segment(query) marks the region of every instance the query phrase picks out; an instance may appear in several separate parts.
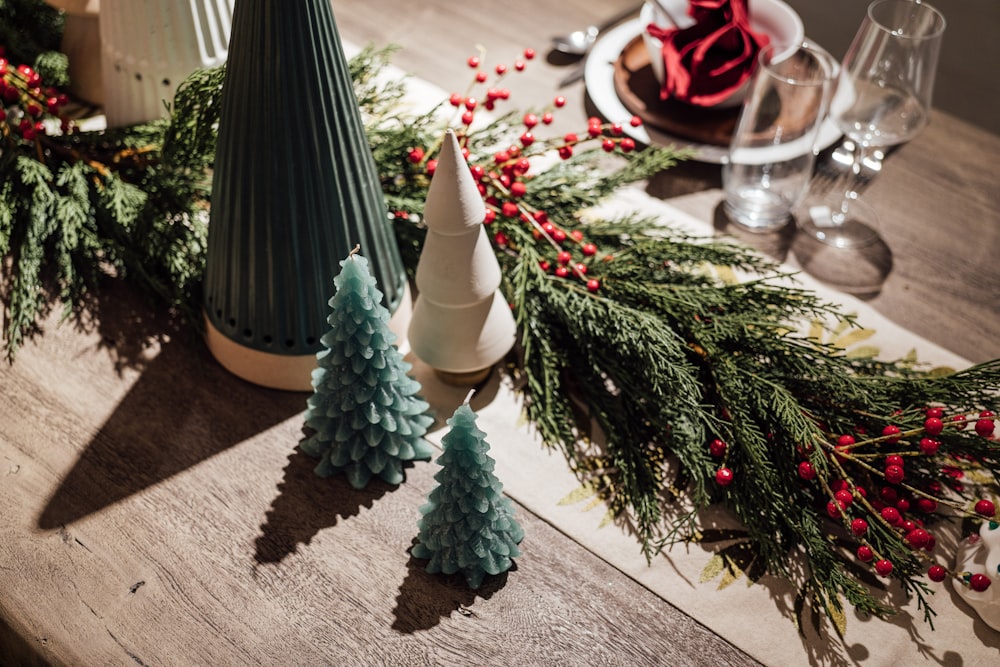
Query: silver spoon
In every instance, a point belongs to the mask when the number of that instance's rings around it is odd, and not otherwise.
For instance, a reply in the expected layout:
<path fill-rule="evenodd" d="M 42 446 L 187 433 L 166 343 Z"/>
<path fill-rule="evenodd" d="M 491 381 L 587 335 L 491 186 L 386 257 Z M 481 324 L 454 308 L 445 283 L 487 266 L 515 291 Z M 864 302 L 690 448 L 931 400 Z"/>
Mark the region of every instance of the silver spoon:
<path fill-rule="evenodd" d="M 600 32 L 600 27 L 592 25 L 583 30 L 574 31 L 566 35 L 554 37 L 552 40 L 552 46 L 555 50 L 568 55 L 572 55 L 581 56 L 587 54 L 596 40 Z"/>
<path fill-rule="evenodd" d="M 582 30 L 574 31 L 566 35 L 552 37 L 552 46 L 555 51 L 572 56 L 584 56 L 589 52 L 601 31 L 618 23 L 637 12 L 640 7 L 631 7 L 605 21 L 600 25 L 592 25 Z"/>

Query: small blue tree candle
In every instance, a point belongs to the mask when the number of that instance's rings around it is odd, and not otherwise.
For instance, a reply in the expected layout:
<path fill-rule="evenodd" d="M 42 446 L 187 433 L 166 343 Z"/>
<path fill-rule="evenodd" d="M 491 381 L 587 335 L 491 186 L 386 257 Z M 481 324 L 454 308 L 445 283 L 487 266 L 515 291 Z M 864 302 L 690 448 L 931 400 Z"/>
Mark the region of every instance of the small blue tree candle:
<path fill-rule="evenodd" d="M 336 292 L 328 303 L 333 309 L 327 320 L 331 328 L 320 339 L 326 349 L 317 354 L 318 367 L 312 373 L 313 394 L 308 400 L 305 424 L 316 432 L 300 444 L 302 451 L 321 460 L 314 471 L 324 477 L 343 472 L 354 488 L 364 488 L 374 475 L 391 484 L 400 484 L 404 479 L 402 464 L 406 461 L 431 458 L 434 449 L 422 438 L 433 419 L 428 413 L 428 403 L 419 397 L 420 383 L 406 375 L 411 366 L 393 344 L 396 336 L 388 328 L 389 312 L 382 302 L 383 296 L 368 268 L 368 261 L 356 249 L 341 263 L 342 270 L 334 280 Z"/>
<path fill-rule="evenodd" d="M 479 588 L 486 574 L 494 575 L 507 571 L 513 565 L 512 558 L 521 555 L 517 546 L 523 538 L 523 530 L 514 518 L 514 506 L 510 499 L 502 495 L 503 487 L 494 474 L 495 461 L 488 455 L 489 445 L 485 439 L 486 434 L 476 426 L 476 413 L 470 408 L 468 397 L 447 422 L 451 429 L 442 440 L 444 451 L 437 461 L 443 468 L 434 476 L 439 483 L 428 496 L 428 501 L 420 510 L 418 543 L 413 547 L 413 557 L 429 560 L 426 572 L 450 574 L 461 572 L 472 589 Z"/>

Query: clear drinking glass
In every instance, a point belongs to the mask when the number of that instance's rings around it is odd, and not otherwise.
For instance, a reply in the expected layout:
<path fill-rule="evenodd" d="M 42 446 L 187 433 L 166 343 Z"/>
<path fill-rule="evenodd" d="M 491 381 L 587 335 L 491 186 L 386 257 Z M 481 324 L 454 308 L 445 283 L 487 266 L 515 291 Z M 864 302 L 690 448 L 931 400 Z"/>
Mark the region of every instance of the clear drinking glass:
<path fill-rule="evenodd" d="M 868 7 L 867 14 L 843 60 L 838 92 L 829 111 L 839 128 L 854 144 L 853 174 L 860 175 L 870 152 L 906 142 L 918 134 L 928 121 L 939 51 L 946 23 L 944 17 L 935 8 L 918 0 L 877 0 Z M 806 214 L 799 222 L 802 229 L 824 243 L 840 247 L 856 247 L 874 242 L 879 237 L 873 226 L 851 218 L 850 206 L 844 206 L 842 211 L 836 210 L 818 219 Z M 855 192 L 853 181 L 848 187 L 848 193 Z"/>
<path fill-rule="evenodd" d="M 816 140 L 827 113 L 839 66 L 834 58 L 822 48 L 808 42 L 790 47 L 768 46 L 762 49 L 731 142 L 727 160 L 723 167 L 722 178 L 725 195 L 724 210 L 734 223 L 749 231 L 768 232 L 783 227 L 791 219 L 791 212 L 807 191 L 816 156 Z"/>

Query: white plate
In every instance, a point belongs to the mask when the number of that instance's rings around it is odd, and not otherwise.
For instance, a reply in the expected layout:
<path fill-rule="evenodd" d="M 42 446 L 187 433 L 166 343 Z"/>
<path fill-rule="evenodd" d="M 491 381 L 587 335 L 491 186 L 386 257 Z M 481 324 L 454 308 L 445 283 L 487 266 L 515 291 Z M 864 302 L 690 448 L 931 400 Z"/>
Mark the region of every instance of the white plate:
<path fill-rule="evenodd" d="M 633 19 L 617 26 L 608 32 L 595 43 L 585 65 L 584 78 L 588 94 L 599 112 L 607 119 L 617 121 L 629 118 L 633 115 L 624 105 L 615 90 L 614 77 L 614 65 L 625 48 L 643 29 L 639 19 Z M 633 127 L 627 123 L 623 123 L 623 130 L 635 140 L 648 145 L 669 146 L 692 149 L 694 160 L 710 163 L 721 164 L 727 161 L 728 147 L 701 143 L 674 136 L 648 125 Z M 820 148 L 830 147 L 842 134 L 831 120 L 827 120 L 820 130 L 819 143 Z M 763 147 L 761 151 L 769 150 Z"/>

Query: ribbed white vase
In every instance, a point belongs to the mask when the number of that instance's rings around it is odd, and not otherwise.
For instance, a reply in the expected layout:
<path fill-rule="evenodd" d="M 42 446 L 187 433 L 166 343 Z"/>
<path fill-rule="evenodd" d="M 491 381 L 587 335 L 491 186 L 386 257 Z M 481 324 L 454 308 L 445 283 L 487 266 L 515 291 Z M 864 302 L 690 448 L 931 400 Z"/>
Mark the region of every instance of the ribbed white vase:
<path fill-rule="evenodd" d="M 234 0 L 102 0 L 100 14 L 101 55 L 105 113 L 109 127 L 146 122 L 166 115 L 166 103 L 170 102 L 179 84 L 197 68 L 220 66 L 226 61 Z"/>

